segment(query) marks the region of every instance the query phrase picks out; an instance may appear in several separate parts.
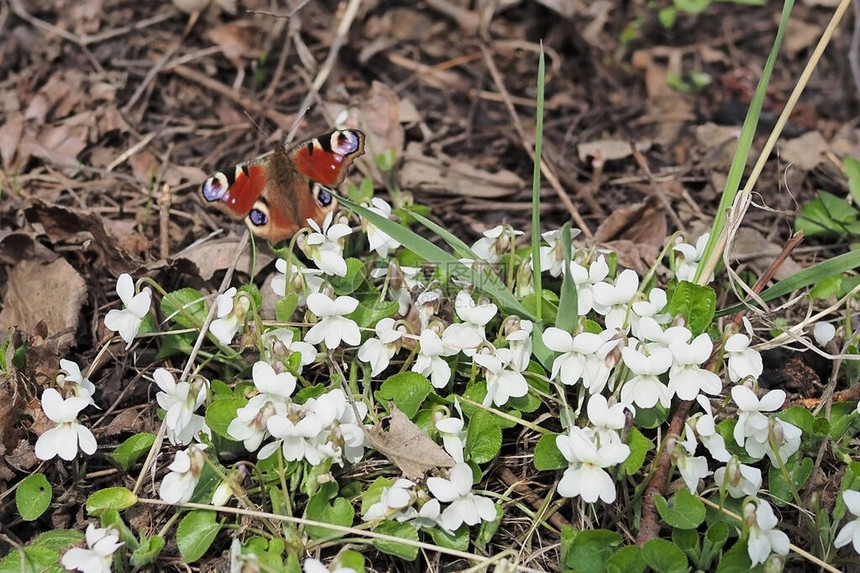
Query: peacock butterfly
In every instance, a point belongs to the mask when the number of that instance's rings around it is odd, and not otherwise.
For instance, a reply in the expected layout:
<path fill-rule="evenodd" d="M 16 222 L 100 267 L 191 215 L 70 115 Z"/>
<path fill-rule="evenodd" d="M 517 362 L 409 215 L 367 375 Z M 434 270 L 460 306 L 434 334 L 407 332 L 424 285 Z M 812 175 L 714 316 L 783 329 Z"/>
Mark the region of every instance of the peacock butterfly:
<path fill-rule="evenodd" d="M 204 200 L 236 219 L 244 218 L 252 233 L 274 243 L 290 238 L 311 219 L 321 223 L 327 214 L 336 208 L 337 202 L 327 187 L 334 187 L 341 183 L 353 161 L 364 153 L 365 136 L 361 131 L 348 129 L 334 131 L 303 142 L 289 149 L 280 144 L 272 154 L 234 166 L 233 172 L 217 172 L 203 183 L 201 191 Z"/>

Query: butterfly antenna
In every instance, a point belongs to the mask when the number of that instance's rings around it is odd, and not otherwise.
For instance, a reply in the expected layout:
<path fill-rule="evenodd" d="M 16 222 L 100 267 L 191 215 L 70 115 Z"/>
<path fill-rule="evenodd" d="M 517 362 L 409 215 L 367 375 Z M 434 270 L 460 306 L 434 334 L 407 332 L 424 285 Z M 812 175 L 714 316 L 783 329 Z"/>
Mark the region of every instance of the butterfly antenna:
<path fill-rule="evenodd" d="M 268 139 L 271 135 L 271 131 L 268 130 L 262 126 L 249 114 L 247 110 L 245 110 L 244 113 L 249 121 Z"/>
<path fill-rule="evenodd" d="M 310 106 L 307 106 L 299 112 L 291 127 L 286 136 L 284 142 L 285 145 L 289 145 L 295 137 L 295 134 L 304 118 L 310 110 Z"/>

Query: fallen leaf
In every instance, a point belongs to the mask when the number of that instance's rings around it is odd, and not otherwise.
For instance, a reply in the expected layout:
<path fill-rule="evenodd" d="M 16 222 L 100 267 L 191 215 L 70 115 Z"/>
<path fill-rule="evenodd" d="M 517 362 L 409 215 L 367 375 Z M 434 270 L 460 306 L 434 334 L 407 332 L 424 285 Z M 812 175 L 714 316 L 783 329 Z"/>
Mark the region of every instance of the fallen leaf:
<path fill-rule="evenodd" d="M 121 411 L 104 427 L 100 433 L 100 437 L 114 436 L 125 432 L 130 433 L 137 433 L 145 430 L 143 417 L 139 411 L 133 408 L 129 408 Z"/>
<path fill-rule="evenodd" d="M 132 258 L 118 247 L 116 239 L 106 232 L 101 216 L 96 213 L 46 203 L 35 199 L 25 211 L 25 216 L 31 224 L 39 223 L 52 242 L 70 242 L 78 244 L 88 250 L 93 250 L 101 256 L 103 264 L 107 266 L 111 273 L 116 276 L 124 272 L 130 272 L 138 266 Z"/>
<path fill-rule="evenodd" d="M 598 242 L 606 242 L 616 240 L 627 240 L 639 244 L 647 244 L 659 247 L 664 243 L 667 231 L 667 224 L 660 200 L 652 195 L 644 202 L 614 210 L 600 225 L 595 232 L 594 240 Z"/>
<path fill-rule="evenodd" d="M 3 307 L 0 313 L 0 329 L 4 330 L 13 327 L 18 327 L 27 332 L 34 332 L 39 322 L 44 321 L 49 333 L 56 338 L 58 350 L 63 353 L 74 344 L 83 305 L 86 300 L 87 288 L 85 281 L 65 259 L 60 258 L 51 263 L 45 264 L 24 259 L 10 270 L 3 295 Z"/>
<path fill-rule="evenodd" d="M 430 158 L 423 154 L 420 143 L 410 143 L 407 147 L 400 176 L 401 186 L 415 193 L 430 192 L 485 198 L 495 198 L 508 196 L 516 193 L 524 188 L 525 183 L 517 174 L 503 169 L 493 173 L 473 167 L 471 163 L 451 158 L 443 155 L 439 158 Z"/>
<path fill-rule="evenodd" d="M 769 266 L 782 251 L 782 245 L 768 240 L 761 232 L 749 227 L 739 227 L 733 239 L 729 251 L 731 259 L 743 261 L 756 266 L 762 271 Z M 802 271 L 804 267 L 789 257 L 782 264 L 777 270 L 774 276 L 775 280 L 782 280 L 790 277 Z"/>
<path fill-rule="evenodd" d="M 20 113 L 16 113 L 8 116 L 6 121 L 0 128 L 0 157 L 4 169 L 9 171 L 22 137 L 24 125 L 24 116 Z"/>
<path fill-rule="evenodd" d="M 56 259 L 57 255 L 52 251 L 40 243 L 36 241 L 33 234 L 22 231 L 0 231 L 0 262 L 12 265 L 16 264 L 20 261 L 26 259 L 31 261 L 50 262 Z"/>
<path fill-rule="evenodd" d="M 234 65 L 242 66 L 242 59 L 256 59 L 263 55 L 260 42 L 263 37 L 259 22 L 248 20 L 237 20 L 209 29 L 206 33 L 206 37 L 220 48 L 223 53 Z"/>
<path fill-rule="evenodd" d="M 780 146 L 781 159 L 805 171 L 809 171 L 825 160 L 825 155 L 829 150 L 829 145 L 824 139 L 820 132 L 816 131 L 810 131 L 796 138 L 783 142 Z"/>
<path fill-rule="evenodd" d="M 431 469 L 453 467 L 455 463 L 452 457 L 398 409 L 393 407 L 388 431 L 383 431 L 380 425 L 365 430 L 367 441 L 378 451 L 400 468 L 403 473 L 408 479 L 419 480 Z"/>
<path fill-rule="evenodd" d="M 229 237 L 224 239 L 212 240 L 196 244 L 178 253 L 173 257 L 178 261 L 186 261 L 195 265 L 201 278 L 206 281 L 210 280 L 215 273 L 229 268 L 235 258 L 236 249 L 241 237 Z M 236 270 L 250 276 L 253 263 L 258 270 L 269 264 L 274 258 L 270 251 L 259 250 L 256 255 L 256 260 L 252 260 L 250 249 L 246 248 L 237 262 Z"/>
<path fill-rule="evenodd" d="M 621 159 L 631 156 L 633 152 L 630 141 L 619 139 L 606 139 L 582 143 L 577 146 L 579 159 L 584 163 L 590 158 L 595 157 L 599 154 L 601 159 L 605 161 L 609 161 Z M 639 152 L 645 152 L 649 150 L 651 146 L 651 141 L 639 141 L 634 143 L 636 148 Z"/>

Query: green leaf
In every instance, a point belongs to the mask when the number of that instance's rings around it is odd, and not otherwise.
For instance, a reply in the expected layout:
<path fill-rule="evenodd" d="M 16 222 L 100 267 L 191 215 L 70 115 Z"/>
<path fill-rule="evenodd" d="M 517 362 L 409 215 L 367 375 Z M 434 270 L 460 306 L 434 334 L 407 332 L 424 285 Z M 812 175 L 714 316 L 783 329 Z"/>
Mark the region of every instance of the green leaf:
<path fill-rule="evenodd" d="M 648 429 L 653 429 L 665 423 L 668 418 L 669 410 L 659 402 L 654 407 L 646 409 L 638 408 L 634 418 L 634 423 L 636 427 Z"/>
<path fill-rule="evenodd" d="M 346 275 L 342 277 L 336 276 L 332 276 L 329 281 L 338 296 L 345 295 L 349 295 L 355 292 L 358 287 L 365 281 L 368 272 L 363 261 L 351 257 L 346 259 L 347 269 Z"/>
<path fill-rule="evenodd" d="M 227 432 L 228 428 L 231 421 L 236 418 L 237 409 L 247 405 L 248 400 L 241 398 L 228 398 L 213 401 L 206 410 L 205 415 L 205 420 L 208 426 L 218 435 L 232 441 L 238 441 Z"/>
<path fill-rule="evenodd" d="M 711 0 L 673 0 L 674 5 L 680 10 L 684 11 L 690 14 L 700 14 L 706 10 L 711 4 Z"/>
<path fill-rule="evenodd" d="M 766 302 L 803 289 L 808 286 L 815 284 L 832 276 L 841 274 L 854 269 L 860 266 L 860 250 L 854 250 L 830 258 L 794 274 L 790 277 L 779 282 L 761 293 L 760 297 Z M 746 308 L 745 304 L 756 304 L 754 300 L 747 303 L 740 303 L 718 311 L 716 316 L 723 316 L 735 313 L 742 309 Z"/>
<path fill-rule="evenodd" d="M 31 542 L 18 550 L 13 549 L 4 557 L 0 561 L 0 573 L 60 573 L 65 570 L 58 565 L 59 559 L 59 550 L 67 548 L 84 540 L 84 534 L 75 530 L 56 530 L 43 533 Z M 23 551 L 23 561 L 21 555 Z"/>
<path fill-rule="evenodd" d="M 687 326 L 692 332 L 696 336 L 706 331 L 710 326 L 714 316 L 716 304 L 716 293 L 712 288 L 698 285 L 687 281 L 682 281 L 676 286 L 668 305 L 669 312 L 674 316 L 684 318 Z"/>
<path fill-rule="evenodd" d="M 682 529 L 695 529 L 705 520 L 706 512 L 704 504 L 697 498 L 690 493 L 688 489 L 682 488 L 677 491 L 673 497 L 671 507 L 663 496 L 658 494 L 655 498 L 656 507 L 660 515 L 666 523 L 675 528 Z"/>
<path fill-rule="evenodd" d="M 535 447 L 533 462 L 537 470 L 541 471 L 565 469 L 569 466 L 569 462 L 564 457 L 556 445 L 556 438 L 559 434 L 550 433 L 542 435 Z"/>
<path fill-rule="evenodd" d="M 658 538 L 651 540 L 644 545 L 642 549 L 642 554 L 645 561 L 656 573 L 677 573 L 686 572 L 688 568 L 688 560 L 682 551 L 671 542 Z"/>
<path fill-rule="evenodd" d="M 648 452 L 654 449 L 654 444 L 639 431 L 637 427 L 632 427 L 628 436 L 627 444 L 630 449 L 630 453 L 627 459 L 623 462 L 622 466 L 626 474 L 631 475 L 637 473 L 642 466 Z"/>
<path fill-rule="evenodd" d="M 489 269 L 483 273 L 471 269 L 462 263 L 454 256 L 412 231 L 349 200 L 338 198 L 346 207 L 354 211 L 384 232 L 427 261 L 444 267 L 445 271 L 454 277 L 464 279 L 498 301 L 500 306 L 508 312 L 535 321 L 536 317 L 525 309 L 519 301 Z M 417 220 L 438 234 L 440 228 L 425 218 L 415 214 Z M 476 258 L 473 252 L 471 258 Z"/>
<path fill-rule="evenodd" d="M 176 541 L 180 554 L 185 562 L 191 563 L 203 557 L 215 539 L 221 527 L 216 518 L 216 512 L 208 510 L 191 510 L 179 523 L 176 534 Z"/>
<path fill-rule="evenodd" d="M 857 211 L 849 202 L 826 191 L 819 191 L 819 197 L 822 204 L 833 221 L 842 224 L 847 224 L 857 219 Z"/>
<path fill-rule="evenodd" d="M 598 529 L 593 530 L 585 530 L 578 533 L 570 545 L 569 551 L 565 557 L 564 566 L 582 573 L 599 573 L 604 571 L 606 562 L 615 549 L 622 541 L 621 535 L 613 531 Z"/>
<path fill-rule="evenodd" d="M 503 508 L 498 504 L 495 505 L 496 513 L 496 518 L 491 521 L 482 521 L 479 527 L 477 535 L 475 537 L 474 545 L 480 549 L 484 548 L 491 542 L 497 531 L 500 525 L 504 512 Z"/>
<path fill-rule="evenodd" d="M 87 500 L 86 505 L 86 510 L 90 515 L 99 516 L 105 511 L 109 509 L 114 509 L 118 511 L 122 511 L 135 505 L 138 500 L 138 496 L 126 488 L 122 487 L 111 487 L 94 492 Z"/>
<path fill-rule="evenodd" d="M 297 293 L 293 292 L 289 292 L 275 303 L 275 312 L 276 320 L 283 322 L 290 322 L 298 305 L 299 297 Z"/>
<path fill-rule="evenodd" d="M 791 485 L 784 478 L 784 474 L 777 466 L 773 465 L 769 468 L 768 477 L 768 485 L 772 502 L 781 508 L 794 500 L 794 492 L 799 492 L 811 475 L 814 463 L 812 459 L 796 454 L 786 462 L 786 471 L 791 480 Z"/>
<path fill-rule="evenodd" d="M 672 542 L 690 559 L 696 562 L 699 556 L 699 533 L 694 529 L 687 529 L 673 528 L 672 533 Z"/>
<path fill-rule="evenodd" d="M 749 573 L 752 568 L 752 564 L 748 554 L 746 541 L 738 541 L 727 551 L 722 555 L 717 566 L 716 573 Z"/>
<path fill-rule="evenodd" d="M 127 470 L 142 457 L 146 455 L 153 444 L 155 440 L 155 434 L 143 432 L 131 436 L 118 446 L 110 457 L 118 465 L 125 470 Z"/>
<path fill-rule="evenodd" d="M 432 391 L 432 385 L 426 376 L 413 372 L 402 372 L 388 378 L 383 382 L 376 394 L 377 399 L 383 402 L 391 401 L 410 419 L 415 416 L 424 400 Z"/>
<path fill-rule="evenodd" d="M 713 569 L 709 566 L 713 560 L 719 557 L 721 551 L 729 537 L 729 526 L 723 521 L 717 521 L 710 526 L 707 530 L 704 539 L 699 566 L 706 569 Z"/>
<path fill-rule="evenodd" d="M 384 553 L 395 556 L 408 561 L 414 561 L 418 554 L 418 547 L 414 545 L 408 545 L 385 540 L 374 539 L 373 544 L 377 549 Z M 414 527 L 408 523 L 401 523 L 394 521 L 387 521 L 382 523 L 374 529 L 375 532 L 402 538 L 412 541 L 418 542 L 418 534 Z"/>
<path fill-rule="evenodd" d="M 571 275 L 570 262 L 572 257 L 571 252 L 572 237 L 576 235 L 571 233 L 570 223 L 566 222 L 562 227 L 561 232 L 561 243 L 564 257 L 563 276 L 558 307 L 558 312 L 555 326 L 565 331 L 572 332 L 577 323 L 579 318 L 578 305 L 578 295 L 575 281 Z M 578 229 L 576 234 L 580 234 Z"/>
<path fill-rule="evenodd" d="M 154 562 L 157 557 L 165 546 L 165 541 L 163 537 L 157 535 L 144 539 L 140 544 L 132 553 L 130 559 L 131 565 L 136 568 L 141 568 Z"/>
<path fill-rule="evenodd" d="M 363 299 L 360 299 L 358 307 L 348 316 L 353 320 L 361 327 L 368 328 L 372 328 L 381 319 L 393 316 L 397 313 L 399 306 L 398 301 L 389 301 L 381 300 L 378 296 L 374 296 Z"/>
<path fill-rule="evenodd" d="M 477 410 L 469 419 L 464 451 L 471 461 L 478 464 L 483 464 L 489 462 L 497 456 L 500 450 L 502 442 L 502 431 L 494 415 L 482 410 Z"/>
<path fill-rule="evenodd" d="M 430 535 L 436 545 L 446 548 L 462 551 L 466 551 L 469 547 L 469 527 L 462 526 L 452 533 L 449 533 L 438 528 L 434 528 L 429 530 Z"/>
<path fill-rule="evenodd" d="M 792 424 L 802 430 L 805 435 L 815 434 L 815 429 L 816 417 L 810 411 L 803 407 L 799 406 L 793 406 L 785 410 L 777 413 L 775 417 Z"/>
<path fill-rule="evenodd" d="M 24 521 L 33 521 L 42 515 L 48 508 L 52 499 L 52 488 L 46 477 L 41 473 L 37 473 L 27 477 L 20 482 L 16 490 L 15 495 L 16 505 L 19 513 Z"/>
<path fill-rule="evenodd" d="M 203 294 L 198 290 L 191 288 L 184 288 L 167 294 L 161 301 L 161 310 L 166 319 L 172 321 L 181 328 L 200 328 L 208 314 L 209 306 Z"/>
<path fill-rule="evenodd" d="M 843 167 L 848 177 L 849 189 L 850 194 L 855 204 L 860 204 L 860 161 L 846 155 L 843 159 Z"/>
<path fill-rule="evenodd" d="M 645 570 L 647 565 L 643 557 L 641 548 L 635 545 L 631 545 L 621 547 L 607 560 L 606 567 L 607 573 L 640 573 Z"/>
<path fill-rule="evenodd" d="M 303 516 L 308 519 L 347 527 L 351 526 L 354 518 L 354 510 L 349 500 L 337 496 L 338 488 L 336 483 L 330 482 L 321 485 L 318 491 L 310 497 Z M 306 530 L 309 536 L 314 539 L 327 539 L 339 537 L 344 534 L 321 526 L 307 526 Z"/>

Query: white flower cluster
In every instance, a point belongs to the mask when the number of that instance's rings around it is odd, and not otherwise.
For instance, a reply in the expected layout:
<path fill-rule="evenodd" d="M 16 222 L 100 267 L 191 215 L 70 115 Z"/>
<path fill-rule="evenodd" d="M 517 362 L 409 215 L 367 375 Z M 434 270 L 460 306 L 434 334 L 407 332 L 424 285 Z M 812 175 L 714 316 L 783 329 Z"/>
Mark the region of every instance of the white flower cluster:
<path fill-rule="evenodd" d="M 268 362 L 260 361 L 254 364 L 252 374 L 257 394 L 251 397 L 246 405 L 237 410 L 236 417 L 228 425 L 228 432 L 235 440 L 241 440 L 249 451 L 257 451 L 260 459 L 267 458 L 280 448 L 287 461 L 305 460 L 313 465 L 317 465 L 328 458 L 341 465 L 347 462 L 354 463 L 362 458 L 364 451 L 364 434 L 361 425 L 368 408 L 362 403 L 349 404 L 342 389 L 331 390 L 315 398 L 311 398 L 300 404 L 294 402 L 291 398 L 296 386 L 296 377 L 288 372 L 277 373 Z M 270 437 L 275 439 L 259 448 Z"/>

